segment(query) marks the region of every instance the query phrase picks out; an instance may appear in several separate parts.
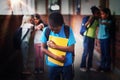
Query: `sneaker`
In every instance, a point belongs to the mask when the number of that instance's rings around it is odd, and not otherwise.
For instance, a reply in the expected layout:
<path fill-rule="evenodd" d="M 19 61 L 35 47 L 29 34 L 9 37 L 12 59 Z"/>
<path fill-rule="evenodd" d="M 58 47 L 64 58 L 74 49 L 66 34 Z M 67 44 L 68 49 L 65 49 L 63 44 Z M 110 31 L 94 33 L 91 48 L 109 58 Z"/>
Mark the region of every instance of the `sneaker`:
<path fill-rule="evenodd" d="M 80 71 L 85 72 L 87 71 L 86 68 L 80 68 Z"/>
<path fill-rule="evenodd" d="M 45 72 L 43 70 L 39 70 L 39 74 L 41 74 Z"/>
<path fill-rule="evenodd" d="M 34 73 L 34 74 L 38 74 L 39 72 L 39 68 L 35 68 Z"/>
<path fill-rule="evenodd" d="M 96 71 L 96 69 L 92 68 L 88 69 L 91 71 Z"/>
<path fill-rule="evenodd" d="M 42 69 L 35 69 L 34 74 L 40 74 L 44 73 L 44 70 Z"/>

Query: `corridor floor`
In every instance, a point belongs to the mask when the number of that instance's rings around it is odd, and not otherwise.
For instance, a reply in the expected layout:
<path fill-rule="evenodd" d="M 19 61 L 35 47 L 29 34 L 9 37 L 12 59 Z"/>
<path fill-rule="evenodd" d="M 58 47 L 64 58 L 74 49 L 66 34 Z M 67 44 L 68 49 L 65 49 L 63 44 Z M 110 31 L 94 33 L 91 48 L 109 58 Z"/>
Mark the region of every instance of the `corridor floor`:
<path fill-rule="evenodd" d="M 82 38 L 81 40 L 82 36 L 80 39 L 80 37 L 75 35 L 76 41 L 75 50 L 75 54 L 74 69 L 74 73 L 75 71 L 74 76 L 74 80 L 120 80 L 120 75 L 116 74 L 113 72 L 112 71 L 108 73 L 102 72 L 95 72 L 91 71 L 87 72 L 82 72 L 79 70 L 80 60 L 81 62 L 82 50 Z M 99 59 L 100 55 L 95 51 L 94 50 L 93 64 L 93 68 L 97 68 L 99 64 Z M 46 70 L 44 74 L 36 75 L 34 76 L 34 80 L 49 80 L 47 76 L 48 71 L 47 73 L 47 66 L 46 68 L 45 66 Z"/>
<path fill-rule="evenodd" d="M 75 54 L 74 69 L 74 80 L 120 80 L 120 75 L 119 75 L 112 71 L 108 73 L 102 72 L 95 72 L 91 71 L 87 72 L 82 72 L 79 70 L 80 60 L 81 62 L 82 50 L 82 40 L 79 36 L 75 36 L 76 40 L 77 44 L 76 42 L 75 49 Z M 17 76 L 15 80 L 49 80 L 47 76 L 47 72 L 48 74 L 47 70 L 47 66 L 45 64 L 45 70 L 44 74 L 40 74 L 34 75 L 36 74 L 27 75 L 23 75 L 21 79 L 21 77 L 18 78 Z M 93 67 L 96 68 L 98 67 L 99 63 L 99 54 L 95 51 L 94 50 L 93 63 Z M 14 76 L 12 77 L 11 75 L 13 74 L 9 74 L 10 77 L 9 78 L 5 76 L 5 78 L 8 78 L 4 80 L 7 80 L 14 80 Z M 2 80 L 4 79 L 0 79 L 1 80 Z"/>

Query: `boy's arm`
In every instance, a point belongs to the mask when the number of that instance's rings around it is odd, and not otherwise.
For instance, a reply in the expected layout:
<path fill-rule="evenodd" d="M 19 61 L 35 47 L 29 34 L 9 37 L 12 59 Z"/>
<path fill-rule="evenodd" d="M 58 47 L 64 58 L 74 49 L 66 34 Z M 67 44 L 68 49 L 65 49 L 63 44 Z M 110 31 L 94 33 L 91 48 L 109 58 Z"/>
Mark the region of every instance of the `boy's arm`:
<path fill-rule="evenodd" d="M 69 52 L 74 52 L 74 44 L 70 46 L 61 46 L 57 45 L 52 41 L 48 41 L 47 44 L 48 46 L 54 49 L 55 49 L 66 52 L 68 51 Z"/>
<path fill-rule="evenodd" d="M 47 45 L 45 43 L 41 43 L 41 51 L 50 57 L 51 57 L 59 61 L 64 62 L 65 60 L 65 56 L 57 56 L 52 53 L 47 49 L 46 48 Z"/>
<path fill-rule="evenodd" d="M 70 32 L 68 42 L 68 46 L 62 46 L 56 45 L 53 41 L 49 40 L 51 41 L 47 41 L 47 46 L 51 47 L 52 48 L 66 52 L 70 52 L 74 53 L 74 46 L 76 42 L 72 29 L 70 27 L 70 31 L 69 34 Z"/>

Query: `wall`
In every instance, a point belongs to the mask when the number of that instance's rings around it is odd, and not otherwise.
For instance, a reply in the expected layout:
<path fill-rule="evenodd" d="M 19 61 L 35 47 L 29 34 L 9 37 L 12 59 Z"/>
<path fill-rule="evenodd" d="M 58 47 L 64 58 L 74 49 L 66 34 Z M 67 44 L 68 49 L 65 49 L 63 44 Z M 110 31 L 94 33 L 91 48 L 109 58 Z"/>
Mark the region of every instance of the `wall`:
<path fill-rule="evenodd" d="M 119 4 L 118 0 L 109 0 L 109 7 L 111 10 L 112 15 L 113 14 L 120 15 L 120 8 L 119 6 L 118 8 Z"/>
<path fill-rule="evenodd" d="M 120 16 L 116 16 L 116 31 L 115 40 L 115 44 L 113 44 L 115 47 L 115 51 L 113 52 L 116 52 L 112 54 L 116 56 L 114 58 L 115 66 L 120 69 L 120 61 L 119 63 L 120 59 Z"/>
<path fill-rule="evenodd" d="M 45 6 L 46 2 L 45 0 L 35 0 L 35 5 L 36 3 L 35 8 L 36 6 L 36 12 L 42 15 L 45 14 L 46 14 L 46 4 Z"/>
<path fill-rule="evenodd" d="M 19 67 L 17 66 L 20 60 L 19 60 L 20 58 L 18 54 L 16 55 L 14 52 L 12 38 L 14 33 L 16 29 L 20 26 L 22 18 L 22 15 L 16 15 L 12 16 L 14 15 L 9 16 L 11 15 L 6 16 L 4 15 L 0 15 L 0 23 L 1 21 L 0 28 L 0 62 L 2 65 L 0 69 L 1 72 L 5 72 L 6 70 L 11 72 L 11 69 L 15 70 L 15 68 Z M 116 29 L 115 34 L 112 45 L 111 46 L 111 53 L 112 57 L 113 67 L 115 67 L 120 70 L 120 61 L 119 63 L 120 59 L 120 16 L 115 16 L 116 20 Z M 80 27 L 81 21 L 81 20 L 83 16 L 79 15 L 64 15 L 64 19 L 66 24 L 71 26 L 75 34 L 76 35 L 82 39 L 82 38 L 79 34 Z M 47 15 L 42 15 L 41 17 L 46 24 L 48 22 L 47 19 L 48 18 Z M 98 52 L 100 52 L 99 46 L 99 42 L 98 40 L 96 45 L 95 45 Z M 6 69 L 5 70 L 5 71 L 2 70 Z"/>
<path fill-rule="evenodd" d="M 14 32 L 17 28 L 18 27 L 19 27 L 21 23 L 22 15 L 21 16 L 17 16 L 7 15 L 9 16 L 4 15 L 0 15 L 0 23 L 1 21 L 0 28 L 0 66 L 1 64 L 0 69 L 0 73 L 1 71 L 0 75 L 5 75 L 3 74 L 11 73 L 8 75 L 12 74 L 11 75 L 19 71 L 19 69 L 18 69 L 21 63 L 20 63 L 21 61 L 20 54 L 16 53 L 15 52 L 13 48 L 13 43 L 12 39 Z"/>

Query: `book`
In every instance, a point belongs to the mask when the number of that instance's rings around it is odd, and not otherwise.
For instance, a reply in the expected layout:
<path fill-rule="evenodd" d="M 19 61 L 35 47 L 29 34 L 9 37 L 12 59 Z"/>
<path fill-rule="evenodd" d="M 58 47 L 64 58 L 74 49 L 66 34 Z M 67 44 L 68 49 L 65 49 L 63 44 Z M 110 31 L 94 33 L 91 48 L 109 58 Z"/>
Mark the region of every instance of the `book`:
<path fill-rule="evenodd" d="M 49 39 L 50 40 L 54 41 L 55 44 L 61 46 L 67 46 L 68 40 L 67 38 L 58 37 L 52 36 L 50 34 Z M 66 54 L 66 52 L 55 49 L 48 47 L 48 50 L 54 54 L 58 56 L 65 56 Z M 64 66 L 64 63 L 54 59 L 48 56 L 48 60 L 53 63 L 60 66 Z"/>

